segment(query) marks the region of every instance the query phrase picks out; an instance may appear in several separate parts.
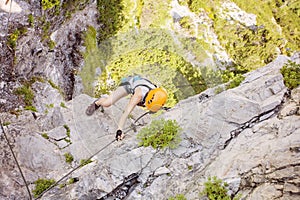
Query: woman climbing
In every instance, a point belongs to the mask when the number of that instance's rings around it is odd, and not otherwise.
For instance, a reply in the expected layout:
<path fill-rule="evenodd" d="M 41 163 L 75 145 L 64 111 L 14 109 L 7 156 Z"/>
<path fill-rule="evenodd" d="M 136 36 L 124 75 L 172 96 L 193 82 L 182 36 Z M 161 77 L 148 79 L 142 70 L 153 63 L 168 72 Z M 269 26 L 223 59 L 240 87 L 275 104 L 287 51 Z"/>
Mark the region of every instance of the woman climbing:
<path fill-rule="evenodd" d="M 112 105 L 120 99 L 128 95 L 132 95 L 130 100 L 123 113 L 118 123 L 118 128 L 116 132 L 116 140 L 122 140 L 124 136 L 122 131 L 124 127 L 126 119 L 135 107 L 136 105 L 140 106 L 145 107 L 152 112 L 156 112 L 161 109 L 164 105 L 167 99 L 167 94 L 165 90 L 158 87 L 149 80 L 138 75 L 134 76 L 130 76 L 122 79 L 120 84 L 118 88 L 107 97 L 103 98 L 96 99 L 87 109 L 86 114 L 90 116 L 98 109 L 100 108 L 103 113 L 103 107 L 108 107 Z"/>

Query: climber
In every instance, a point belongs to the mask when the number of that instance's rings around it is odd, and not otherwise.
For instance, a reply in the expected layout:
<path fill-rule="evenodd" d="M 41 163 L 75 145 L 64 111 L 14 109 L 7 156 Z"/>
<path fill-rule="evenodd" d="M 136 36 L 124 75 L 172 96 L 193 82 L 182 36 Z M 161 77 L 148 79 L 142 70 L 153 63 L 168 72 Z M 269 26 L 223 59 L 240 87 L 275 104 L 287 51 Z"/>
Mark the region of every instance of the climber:
<path fill-rule="evenodd" d="M 95 110 L 101 108 L 101 112 L 104 112 L 103 107 L 108 107 L 112 105 L 120 99 L 130 94 L 132 95 L 130 100 L 121 117 L 118 123 L 118 128 L 116 132 L 116 140 L 122 140 L 124 136 L 122 131 L 126 120 L 129 115 L 135 107 L 136 105 L 146 107 L 149 111 L 154 113 L 161 109 L 165 103 L 167 99 L 167 94 L 165 90 L 159 87 L 158 87 L 147 79 L 137 75 L 135 76 L 130 76 L 122 79 L 119 87 L 106 98 L 100 98 L 96 100 L 87 108 L 86 113 L 89 116 L 93 114 Z"/>

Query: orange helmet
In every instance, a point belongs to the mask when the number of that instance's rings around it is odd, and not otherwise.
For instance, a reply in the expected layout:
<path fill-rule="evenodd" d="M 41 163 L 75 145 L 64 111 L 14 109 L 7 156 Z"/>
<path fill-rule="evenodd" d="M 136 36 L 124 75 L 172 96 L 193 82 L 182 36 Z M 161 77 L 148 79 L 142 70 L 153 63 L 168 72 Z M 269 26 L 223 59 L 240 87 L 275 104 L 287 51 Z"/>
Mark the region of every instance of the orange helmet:
<path fill-rule="evenodd" d="M 165 103 L 167 99 L 167 94 L 165 90 L 161 88 L 157 88 L 150 90 L 146 97 L 145 101 L 145 105 L 148 109 L 149 110 L 153 112 L 157 112 Z"/>

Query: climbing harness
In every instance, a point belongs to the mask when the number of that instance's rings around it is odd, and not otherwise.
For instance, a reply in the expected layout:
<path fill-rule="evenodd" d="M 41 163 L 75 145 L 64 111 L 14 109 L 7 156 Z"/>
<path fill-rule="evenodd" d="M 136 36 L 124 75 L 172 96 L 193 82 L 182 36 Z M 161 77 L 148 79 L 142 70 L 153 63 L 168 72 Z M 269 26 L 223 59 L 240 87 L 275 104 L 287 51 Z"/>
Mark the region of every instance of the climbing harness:
<path fill-rule="evenodd" d="M 14 160 L 15 161 L 19 171 L 24 182 L 26 187 L 27 193 L 28 191 L 29 199 L 31 200 L 32 198 L 31 193 L 27 184 L 27 182 L 23 173 L 20 166 L 15 154 L 13 150 L 13 148 L 9 141 L 9 140 L 5 131 L 1 120 L 0 119 L 0 123 L 1 129 L 3 133 L 5 139 L 13 156 Z"/>

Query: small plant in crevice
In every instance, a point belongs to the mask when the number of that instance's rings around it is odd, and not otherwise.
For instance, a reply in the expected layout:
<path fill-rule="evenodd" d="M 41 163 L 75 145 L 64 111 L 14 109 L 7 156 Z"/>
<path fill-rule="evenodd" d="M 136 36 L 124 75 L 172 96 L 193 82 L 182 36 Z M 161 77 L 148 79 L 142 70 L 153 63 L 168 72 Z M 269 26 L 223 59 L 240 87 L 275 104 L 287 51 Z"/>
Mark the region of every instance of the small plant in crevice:
<path fill-rule="evenodd" d="M 10 122 L 3 122 L 2 125 L 3 127 L 8 126 L 12 123 Z"/>
<path fill-rule="evenodd" d="M 18 29 L 16 30 L 11 34 L 9 35 L 7 43 L 9 44 L 7 45 L 13 49 L 15 49 L 17 44 L 17 41 L 19 37 L 20 33 L 20 32 Z"/>
<path fill-rule="evenodd" d="M 80 165 L 81 167 L 86 165 L 92 162 L 92 160 L 90 159 L 81 159 L 80 161 Z"/>
<path fill-rule="evenodd" d="M 48 140 L 49 138 L 48 134 L 46 133 L 42 133 L 41 136 L 46 139 Z"/>
<path fill-rule="evenodd" d="M 72 164 L 71 163 L 73 162 L 74 158 L 72 154 L 70 153 L 65 153 L 64 155 L 66 163 Z"/>
<path fill-rule="evenodd" d="M 151 146 L 155 149 L 162 148 L 162 149 L 168 147 L 172 148 L 176 148 L 179 144 L 181 140 L 180 135 L 182 129 L 175 120 L 169 120 L 161 119 L 159 120 L 155 120 L 148 126 L 142 129 L 137 135 L 137 137 L 140 141 L 139 145 L 147 147 L 147 146 Z"/>
<path fill-rule="evenodd" d="M 34 182 L 35 186 L 35 187 L 32 192 L 33 192 L 34 197 L 37 197 L 50 187 L 55 183 L 55 180 L 53 179 L 39 179 Z"/>
<path fill-rule="evenodd" d="M 28 16 L 28 20 L 27 20 L 29 24 L 29 26 L 33 27 L 34 25 L 34 19 L 35 21 L 33 14 L 29 14 Z"/>
<path fill-rule="evenodd" d="M 32 106 L 26 106 L 25 105 L 24 110 L 28 110 L 33 112 L 37 112 L 37 111 L 36 107 Z"/>
<path fill-rule="evenodd" d="M 53 40 L 49 39 L 47 43 L 50 51 L 54 49 L 56 45 L 56 44 Z"/>
<path fill-rule="evenodd" d="M 300 64 L 297 64 L 294 62 L 289 61 L 287 64 L 282 67 L 280 71 L 283 76 L 284 83 L 289 89 L 293 89 L 299 86 L 300 84 Z"/>
<path fill-rule="evenodd" d="M 62 108 L 67 108 L 67 107 L 64 102 L 61 102 L 60 105 Z"/>
<path fill-rule="evenodd" d="M 34 94 L 30 86 L 29 85 L 25 85 L 23 86 L 22 86 L 18 88 L 14 91 L 14 93 L 23 97 L 24 99 L 25 104 L 28 105 L 32 105 L 33 100 L 34 98 Z"/>
<path fill-rule="evenodd" d="M 169 200 L 187 200 L 187 198 L 182 194 L 178 194 L 174 197 L 171 197 L 167 199 Z"/>
<path fill-rule="evenodd" d="M 67 183 L 69 185 L 74 184 L 74 183 L 79 181 L 79 178 L 77 177 L 73 177 L 69 179 Z"/>
<path fill-rule="evenodd" d="M 70 137 L 70 130 L 69 126 L 65 124 L 63 127 L 66 129 L 66 133 L 67 137 Z"/>
<path fill-rule="evenodd" d="M 204 189 L 200 194 L 201 196 L 205 196 L 210 200 L 231 200 L 232 198 L 227 194 L 228 190 L 228 184 L 215 176 L 213 177 L 209 177 L 207 182 L 204 183 L 205 188 Z M 237 200 L 240 198 L 238 197 L 234 197 L 233 200 Z"/>
<path fill-rule="evenodd" d="M 60 90 L 59 86 L 56 85 L 52 80 L 48 80 L 48 82 L 51 86 L 51 87 L 55 89 Z"/>

